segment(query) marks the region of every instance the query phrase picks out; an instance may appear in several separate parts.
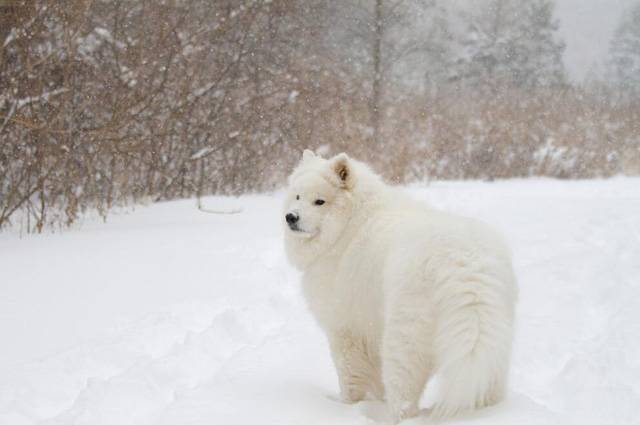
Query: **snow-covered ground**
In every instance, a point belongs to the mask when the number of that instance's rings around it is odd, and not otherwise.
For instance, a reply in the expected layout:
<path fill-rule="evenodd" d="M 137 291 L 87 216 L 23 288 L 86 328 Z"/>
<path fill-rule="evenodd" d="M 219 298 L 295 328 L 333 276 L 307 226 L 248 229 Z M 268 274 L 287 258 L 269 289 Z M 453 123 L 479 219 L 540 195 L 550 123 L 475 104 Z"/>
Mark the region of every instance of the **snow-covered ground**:
<path fill-rule="evenodd" d="M 281 244 L 280 194 L 205 199 L 205 207 L 219 209 L 243 207 L 241 214 L 209 215 L 196 209 L 194 200 L 158 204 L 111 216 L 106 224 L 88 219 L 81 227 L 57 233 L 20 237 L 11 231 L 0 235 L 0 425 L 45 424 L 124 425 L 239 424 L 366 424 L 386 421 L 384 405 L 371 401 L 348 406 L 337 401 L 337 383 L 323 336 L 310 317 L 299 294 L 298 275 L 286 262 Z M 610 180 L 568 182 L 537 180 L 497 182 L 439 183 L 407 189 L 438 207 L 480 217 L 502 229 L 513 248 L 520 292 L 510 394 L 506 402 L 451 422 L 481 424 L 640 424 L 640 179 L 618 178 Z M 424 416 L 407 423 L 428 423 Z"/>

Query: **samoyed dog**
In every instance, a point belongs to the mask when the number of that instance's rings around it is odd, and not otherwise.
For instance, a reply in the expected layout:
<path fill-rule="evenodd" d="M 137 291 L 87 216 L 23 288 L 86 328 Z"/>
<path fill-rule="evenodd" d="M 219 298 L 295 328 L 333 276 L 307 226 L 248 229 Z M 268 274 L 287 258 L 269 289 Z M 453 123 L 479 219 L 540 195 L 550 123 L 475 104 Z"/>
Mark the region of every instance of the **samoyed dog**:
<path fill-rule="evenodd" d="M 516 286 L 509 253 L 499 234 L 483 223 L 436 210 L 411 199 L 400 191 L 387 185 L 363 163 L 352 159 L 343 153 L 326 160 L 306 149 L 300 163 L 290 177 L 284 217 L 286 253 L 291 263 L 303 273 L 303 292 L 312 313 L 327 337 L 338 376 L 341 396 L 345 402 L 356 402 L 368 396 L 386 400 L 395 422 L 417 415 L 419 400 L 426 384 L 437 374 L 439 384 L 439 398 L 431 410 L 431 417 L 442 418 L 464 411 L 493 404 L 504 398 L 512 341 Z"/>

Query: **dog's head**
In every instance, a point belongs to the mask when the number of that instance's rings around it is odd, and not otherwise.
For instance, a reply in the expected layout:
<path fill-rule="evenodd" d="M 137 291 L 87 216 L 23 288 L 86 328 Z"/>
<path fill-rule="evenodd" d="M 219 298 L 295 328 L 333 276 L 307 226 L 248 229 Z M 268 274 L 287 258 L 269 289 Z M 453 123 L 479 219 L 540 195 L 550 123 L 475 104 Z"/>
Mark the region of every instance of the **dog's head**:
<path fill-rule="evenodd" d="M 355 183 L 355 178 L 350 158 L 343 153 L 329 159 L 324 159 L 305 149 L 300 163 L 289 178 L 289 186 L 285 201 L 284 213 L 282 218 L 285 226 L 285 238 L 287 251 L 292 262 L 299 268 L 303 268 L 318 255 L 335 243 L 348 225 L 352 212 L 353 202 L 352 189 Z"/>

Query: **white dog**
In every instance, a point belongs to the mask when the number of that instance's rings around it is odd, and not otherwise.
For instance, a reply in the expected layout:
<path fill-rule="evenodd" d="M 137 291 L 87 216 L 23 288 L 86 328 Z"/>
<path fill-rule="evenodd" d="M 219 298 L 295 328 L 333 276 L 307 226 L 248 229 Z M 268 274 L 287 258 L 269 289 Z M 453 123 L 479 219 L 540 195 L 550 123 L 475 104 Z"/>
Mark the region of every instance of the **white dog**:
<path fill-rule="evenodd" d="M 509 253 L 501 239 L 491 228 L 479 222 L 437 211 L 410 199 L 397 190 L 386 185 L 365 164 L 351 159 L 344 153 L 326 160 L 306 150 L 300 163 L 291 176 L 286 203 L 285 249 L 292 264 L 303 272 L 303 292 L 313 314 L 327 336 L 338 375 L 342 398 L 348 402 L 356 402 L 370 395 L 387 401 L 395 421 L 418 414 L 418 403 L 426 383 L 437 373 L 441 386 L 441 394 L 431 413 L 432 417 L 444 417 L 497 402 L 504 396 L 510 357 L 516 288 Z"/>

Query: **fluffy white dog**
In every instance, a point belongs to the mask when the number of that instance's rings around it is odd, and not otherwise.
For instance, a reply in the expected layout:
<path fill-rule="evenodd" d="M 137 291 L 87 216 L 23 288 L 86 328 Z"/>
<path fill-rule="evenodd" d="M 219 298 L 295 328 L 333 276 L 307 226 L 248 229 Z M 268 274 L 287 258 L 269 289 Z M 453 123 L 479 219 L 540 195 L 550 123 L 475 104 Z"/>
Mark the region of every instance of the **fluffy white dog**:
<path fill-rule="evenodd" d="M 483 223 L 438 211 L 412 200 L 398 190 L 388 186 L 364 164 L 341 154 L 326 160 L 306 149 L 301 162 L 290 177 L 286 206 L 285 246 L 290 262 L 303 272 L 303 291 L 310 309 L 327 336 L 338 375 L 342 398 L 348 402 L 356 402 L 370 395 L 387 401 L 395 421 L 418 414 L 418 403 L 426 383 L 437 373 L 440 384 L 440 397 L 430 413 L 434 417 L 443 417 L 497 403 L 505 393 L 511 347 L 516 286 L 508 251 L 499 235 Z"/>

